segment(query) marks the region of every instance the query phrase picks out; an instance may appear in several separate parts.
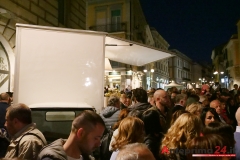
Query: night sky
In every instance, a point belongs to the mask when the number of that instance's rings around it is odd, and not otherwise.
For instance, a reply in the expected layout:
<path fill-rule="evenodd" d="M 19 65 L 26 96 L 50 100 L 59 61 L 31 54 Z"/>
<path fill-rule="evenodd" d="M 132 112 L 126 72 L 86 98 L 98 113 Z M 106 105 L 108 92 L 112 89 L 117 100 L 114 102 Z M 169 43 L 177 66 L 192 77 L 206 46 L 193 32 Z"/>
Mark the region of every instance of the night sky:
<path fill-rule="evenodd" d="M 200 62 L 211 62 L 211 55 L 212 51 L 215 47 L 224 43 L 228 41 L 232 35 L 237 33 L 237 28 L 236 24 L 240 17 L 240 0 L 140 0 L 143 11 L 146 19 L 150 27 L 154 27 L 163 37 L 170 45 L 170 49 L 176 49 L 195 61 Z"/>

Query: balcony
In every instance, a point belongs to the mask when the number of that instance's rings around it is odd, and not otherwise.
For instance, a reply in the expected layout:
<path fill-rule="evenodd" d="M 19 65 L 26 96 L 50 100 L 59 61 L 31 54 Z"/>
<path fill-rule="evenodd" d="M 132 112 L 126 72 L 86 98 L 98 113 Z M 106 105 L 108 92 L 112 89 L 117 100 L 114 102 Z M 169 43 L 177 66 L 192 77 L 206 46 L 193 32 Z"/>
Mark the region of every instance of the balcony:
<path fill-rule="evenodd" d="M 182 79 L 187 81 L 191 81 L 191 79 L 187 78 L 182 78 Z"/>
<path fill-rule="evenodd" d="M 110 33 L 115 32 L 126 32 L 127 24 L 128 23 L 118 23 L 116 24 L 110 24 L 104 25 L 90 26 L 89 29 L 92 30 L 97 31 L 101 31 Z"/>
<path fill-rule="evenodd" d="M 189 71 L 191 70 L 185 67 L 183 67 L 183 70 Z"/>

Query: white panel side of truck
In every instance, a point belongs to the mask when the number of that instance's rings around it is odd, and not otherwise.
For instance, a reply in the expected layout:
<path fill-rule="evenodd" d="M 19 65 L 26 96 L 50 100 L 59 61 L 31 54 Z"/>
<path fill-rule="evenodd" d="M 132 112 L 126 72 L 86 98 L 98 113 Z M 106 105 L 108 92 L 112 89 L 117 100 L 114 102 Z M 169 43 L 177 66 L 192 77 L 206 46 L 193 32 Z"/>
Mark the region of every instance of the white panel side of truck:
<path fill-rule="evenodd" d="M 104 70 L 105 54 L 105 41 L 106 33 L 98 32 L 50 27 L 37 26 L 31 25 L 17 24 L 15 73 L 14 86 L 14 103 L 24 103 L 30 106 L 35 104 L 48 103 L 61 103 L 65 104 L 69 103 L 78 105 L 81 104 L 87 104 L 82 107 L 92 106 L 99 112 L 103 106 Z"/>

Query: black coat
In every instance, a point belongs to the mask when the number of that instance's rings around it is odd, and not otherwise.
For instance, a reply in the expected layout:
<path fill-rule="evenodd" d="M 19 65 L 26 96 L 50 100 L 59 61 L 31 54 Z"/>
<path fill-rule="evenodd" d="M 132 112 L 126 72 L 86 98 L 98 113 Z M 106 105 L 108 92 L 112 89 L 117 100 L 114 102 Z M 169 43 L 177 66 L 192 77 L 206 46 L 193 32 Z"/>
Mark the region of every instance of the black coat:
<path fill-rule="evenodd" d="M 154 134 L 148 134 L 146 137 L 145 135 L 144 142 L 147 146 L 149 149 L 153 154 L 156 160 L 160 160 L 161 159 L 159 155 L 159 151 L 162 139 L 164 135 L 161 133 L 157 136 Z"/>

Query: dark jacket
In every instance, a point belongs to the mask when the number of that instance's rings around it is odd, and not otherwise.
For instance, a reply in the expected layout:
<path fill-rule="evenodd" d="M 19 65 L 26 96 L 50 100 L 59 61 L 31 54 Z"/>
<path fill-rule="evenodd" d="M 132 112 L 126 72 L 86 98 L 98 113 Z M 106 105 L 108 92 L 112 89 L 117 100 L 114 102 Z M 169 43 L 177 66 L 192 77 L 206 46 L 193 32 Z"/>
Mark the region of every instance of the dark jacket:
<path fill-rule="evenodd" d="M 156 160 L 160 160 L 161 159 L 159 155 L 159 152 L 161 144 L 160 142 L 161 142 L 164 135 L 163 134 L 159 134 L 157 137 L 155 134 L 148 134 L 144 139 L 144 144 L 146 144 L 149 149 L 153 154 Z"/>
<path fill-rule="evenodd" d="M 171 113 L 174 114 L 176 111 L 181 110 L 185 110 L 185 107 L 184 107 L 180 105 L 175 105 L 172 109 Z"/>
<path fill-rule="evenodd" d="M 109 107 L 105 107 L 103 111 L 100 114 L 100 115 L 104 121 L 106 128 L 108 129 L 112 128 L 113 125 L 118 121 L 118 117 L 120 113 L 120 109 L 116 107 L 112 106 L 107 106 Z"/>
<path fill-rule="evenodd" d="M 65 140 L 61 139 L 59 139 L 55 141 L 48 145 L 47 145 L 44 147 L 43 148 L 38 156 L 38 160 L 42 160 L 53 159 L 63 160 L 67 160 L 67 156 L 63 148 L 63 144 L 65 143 Z"/>
<path fill-rule="evenodd" d="M 9 106 L 9 104 L 5 102 L 0 102 L 0 128 L 4 128 L 5 121 L 6 111 L 6 110 Z"/>
<path fill-rule="evenodd" d="M 135 104 L 129 107 L 128 106 L 129 111 L 137 110 L 141 112 L 143 112 L 147 110 L 152 107 L 150 103 L 141 103 L 139 102 Z"/>

